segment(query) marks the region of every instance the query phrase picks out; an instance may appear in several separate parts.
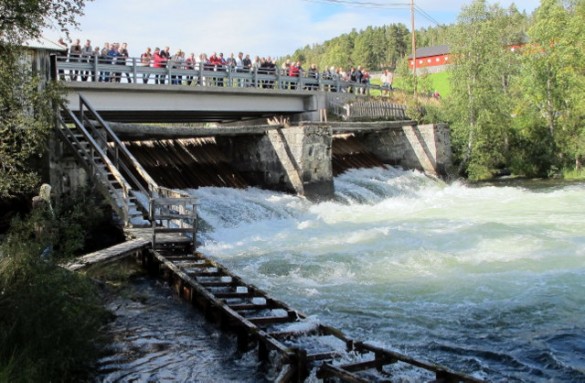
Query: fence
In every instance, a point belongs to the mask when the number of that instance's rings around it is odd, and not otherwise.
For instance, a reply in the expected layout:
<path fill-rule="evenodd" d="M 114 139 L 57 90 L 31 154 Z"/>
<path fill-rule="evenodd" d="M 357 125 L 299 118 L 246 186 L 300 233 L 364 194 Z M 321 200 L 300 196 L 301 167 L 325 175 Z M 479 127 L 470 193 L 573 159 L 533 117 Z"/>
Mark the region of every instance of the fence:
<path fill-rule="evenodd" d="M 383 90 L 382 86 L 365 83 L 345 81 L 335 74 L 316 73 L 308 71 L 300 71 L 298 76 L 291 76 L 288 70 L 277 68 L 261 68 L 239 69 L 234 67 L 213 65 L 203 62 L 192 65 L 171 60 L 167 61 L 160 67 L 142 63 L 139 58 L 105 58 L 98 56 L 65 57 L 53 55 L 52 60 L 52 77 L 64 81 L 125 82 L 138 84 L 179 85 L 214 87 L 250 87 L 296 91 L 310 91 L 343 92 L 368 95 L 372 89 Z"/>
<path fill-rule="evenodd" d="M 328 101 L 328 107 L 331 113 L 340 117 L 345 121 L 360 120 L 407 120 L 406 111 L 405 105 L 391 103 L 383 101 L 365 101 L 357 100 L 351 101 L 347 100 L 330 98 Z"/>

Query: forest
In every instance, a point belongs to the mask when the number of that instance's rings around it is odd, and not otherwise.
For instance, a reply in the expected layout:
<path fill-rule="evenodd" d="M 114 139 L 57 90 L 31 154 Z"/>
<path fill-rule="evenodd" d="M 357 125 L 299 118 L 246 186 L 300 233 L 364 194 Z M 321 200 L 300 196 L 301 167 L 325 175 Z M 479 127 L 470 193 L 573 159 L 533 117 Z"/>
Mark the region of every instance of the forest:
<path fill-rule="evenodd" d="M 425 122 L 444 122 L 450 125 L 456 173 L 473 181 L 488 179 L 505 174 L 529 177 L 552 177 L 581 178 L 585 139 L 585 52 L 585 0 L 541 0 L 539 7 L 530 16 L 513 5 L 507 8 L 481 0 L 476 0 L 462 8 L 455 24 L 435 26 L 416 30 L 416 47 L 448 45 L 453 58 L 448 70 L 450 94 L 438 103 L 421 106 L 425 100 L 413 97 L 409 102 L 412 117 Z M 388 68 L 393 70 L 405 94 L 412 94 L 416 85 L 425 94 L 428 74 L 420 73 L 415 77 L 408 67 L 407 59 L 412 50 L 411 33 L 405 25 L 393 24 L 384 26 L 371 26 L 359 31 L 355 30 L 319 44 L 296 50 L 291 57 L 305 63 L 316 63 L 320 68 L 362 66 L 373 72 Z M 521 44 L 521 49 L 512 51 L 507 47 Z"/>

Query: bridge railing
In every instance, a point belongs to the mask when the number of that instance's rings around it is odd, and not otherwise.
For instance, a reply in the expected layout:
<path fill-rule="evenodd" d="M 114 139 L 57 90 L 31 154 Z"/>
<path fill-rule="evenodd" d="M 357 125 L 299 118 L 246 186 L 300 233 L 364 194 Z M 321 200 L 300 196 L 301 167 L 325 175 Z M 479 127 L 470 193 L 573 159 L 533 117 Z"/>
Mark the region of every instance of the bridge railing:
<path fill-rule="evenodd" d="M 139 58 L 119 58 L 115 60 L 98 56 L 76 57 L 55 56 L 53 74 L 54 78 L 66 81 L 125 82 L 140 84 L 163 84 L 214 87 L 250 87 L 296 91 L 348 92 L 356 94 L 370 94 L 371 90 L 385 90 L 384 87 L 375 84 L 345 81 L 335 74 L 329 75 L 307 71 L 300 71 L 299 76 L 291 76 L 288 70 L 277 68 L 238 69 L 230 66 L 219 66 L 201 62 L 193 65 L 171 60 L 167 61 L 159 67 L 142 63 Z"/>

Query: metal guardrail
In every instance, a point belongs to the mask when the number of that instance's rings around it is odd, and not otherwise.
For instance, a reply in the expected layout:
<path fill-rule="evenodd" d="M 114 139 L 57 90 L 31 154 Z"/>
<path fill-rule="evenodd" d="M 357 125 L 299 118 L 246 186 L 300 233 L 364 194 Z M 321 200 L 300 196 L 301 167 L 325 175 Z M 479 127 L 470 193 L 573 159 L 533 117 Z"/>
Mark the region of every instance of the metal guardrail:
<path fill-rule="evenodd" d="M 196 222 L 197 218 L 196 207 L 197 199 L 185 192 L 162 187 L 152 178 L 121 141 L 109 126 L 80 93 L 79 98 L 80 107 L 78 116 L 63 105 L 62 110 L 73 123 L 77 131 L 73 132 L 60 114 L 58 118 L 58 133 L 74 152 L 83 165 L 99 183 L 107 188 L 108 195 L 114 197 L 115 209 L 119 211 L 126 225 L 130 224 L 131 199 L 136 201 L 135 207 L 141 207 L 143 211 L 147 213 L 153 228 L 153 241 L 156 241 L 156 233 L 164 231 L 158 228 L 163 225 L 166 229 L 174 228 L 181 228 L 173 232 L 190 235 L 194 251 L 195 246 Z M 145 207 L 135 195 L 135 191 L 142 193 L 148 200 Z M 116 179 L 119 188 L 114 188 L 108 179 L 109 175 Z M 103 165 L 100 168 L 96 159 L 100 160 Z"/>
<path fill-rule="evenodd" d="M 98 56 L 77 57 L 54 56 L 53 78 L 69 81 L 118 82 L 125 81 L 138 84 L 150 85 L 163 84 L 212 87 L 249 87 L 298 91 L 346 92 L 361 95 L 369 95 L 371 90 L 389 90 L 389 88 L 374 84 L 345 81 L 338 76 L 321 73 L 317 74 L 307 71 L 301 70 L 298 76 L 290 76 L 288 70 L 277 68 L 265 68 L 239 69 L 228 66 L 219 66 L 201 62 L 194 65 L 188 65 L 184 63 L 171 60 L 166 61 L 163 67 L 156 67 L 142 63 L 139 58 L 117 58 L 118 61 Z"/>

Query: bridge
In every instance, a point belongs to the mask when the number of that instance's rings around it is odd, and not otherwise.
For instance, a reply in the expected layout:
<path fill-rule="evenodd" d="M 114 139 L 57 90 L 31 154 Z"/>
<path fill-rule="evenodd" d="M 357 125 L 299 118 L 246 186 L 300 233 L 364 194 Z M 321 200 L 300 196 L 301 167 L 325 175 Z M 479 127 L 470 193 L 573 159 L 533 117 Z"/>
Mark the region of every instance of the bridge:
<path fill-rule="evenodd" d="M 276 115 L 281 115 L 314 122 L 323 119 L 323 112 L 327 107 L 327 99 L 342 94 L 366 95 L 373 89 L 382 89 L 382 87 L 365 83 L 344 81 L 337 76 L 323 75 L 316 76 L 302 71 L 299 76 L 290 76 L 286 70 L 256 68 L 252 70 L 238 70 L 228 67 L 219 68 L 201 63 L 192 67 L 170 61 L 164 68 L 157 68 L 141 64 L 138 58 L 128 58 L 121 64 L 96 57 L 82 59 L 52 56 L 52 76 L 66 83 L 68 106 L 73 110 L 79 110 L 78 94 L 83 94 L 105 120 L 124 122 L 228 122 L 240 120 L 264 118 Z"/>

